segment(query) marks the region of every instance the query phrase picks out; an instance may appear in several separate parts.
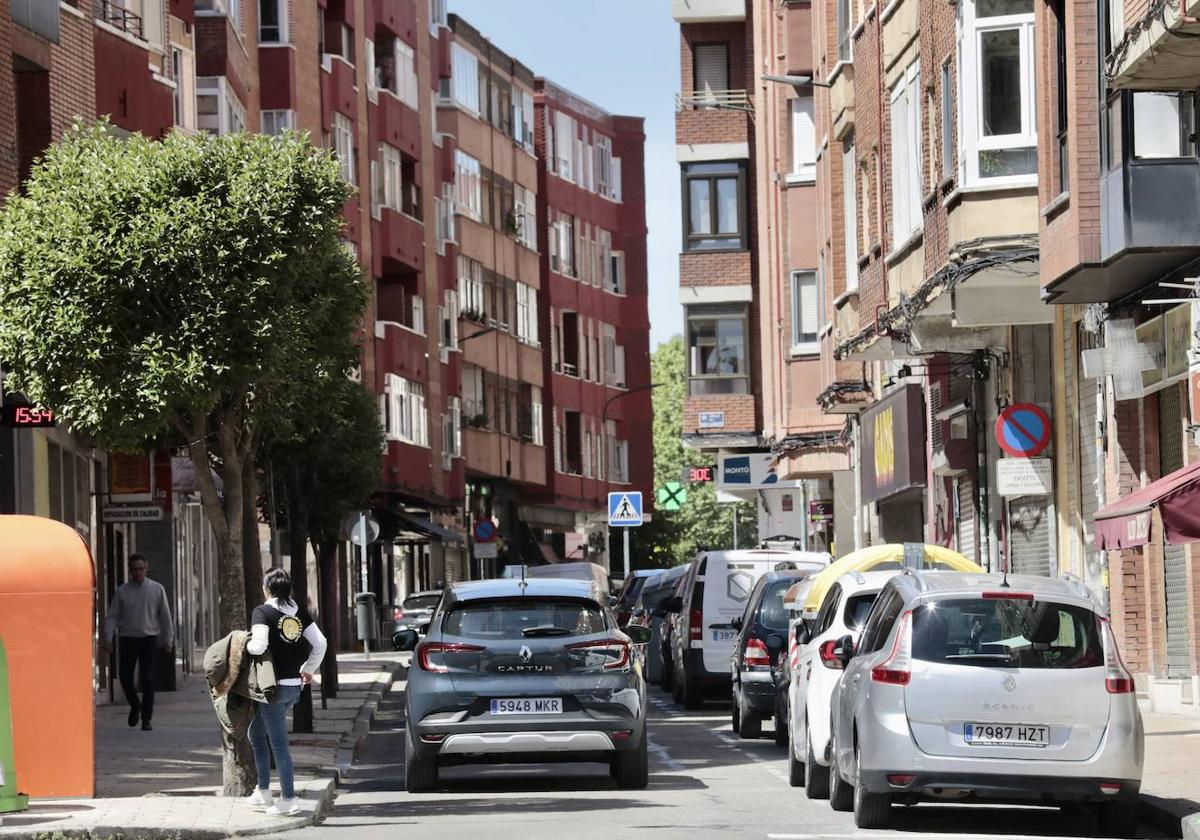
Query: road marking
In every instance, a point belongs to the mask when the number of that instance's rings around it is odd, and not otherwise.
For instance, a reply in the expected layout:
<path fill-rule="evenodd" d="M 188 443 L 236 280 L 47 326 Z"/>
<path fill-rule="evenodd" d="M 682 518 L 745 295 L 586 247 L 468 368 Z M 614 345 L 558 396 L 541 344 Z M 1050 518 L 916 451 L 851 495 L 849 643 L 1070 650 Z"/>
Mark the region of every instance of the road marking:
<path fill-rule="evenodd" d="M 647 738 L 647 749 L 655 756 L 657 760 L 669 770 L 678 772 L 686 769 L 686 766 L 672 757 L 664 746 L 658 743 L 653 738 Z"/>

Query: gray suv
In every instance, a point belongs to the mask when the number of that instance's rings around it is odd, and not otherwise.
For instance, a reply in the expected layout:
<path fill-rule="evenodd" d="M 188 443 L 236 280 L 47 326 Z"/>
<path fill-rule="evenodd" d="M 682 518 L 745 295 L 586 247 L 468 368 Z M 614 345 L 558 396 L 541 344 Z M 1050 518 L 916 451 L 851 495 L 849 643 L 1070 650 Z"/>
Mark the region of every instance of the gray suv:
<path fill-rule="evenodd" d="M 406 771 L 408 792 L 426 792 L 436 788 L 440 766 L 486 762 L 605 761 L 619 787 L 644 789 L 648 780 L 645 685 L 638 646 L 648 641 L 649 630 L 640 626 L 620 630 L 608 605 L 608 594 L 591 581 L 540 578 L 527 580 L 503 579 L 461 583 L 446 591 L 422 641 L 414 630 L 399 631 L 393 639 L 397 650 L 414 650 L 406 691 Z"/>

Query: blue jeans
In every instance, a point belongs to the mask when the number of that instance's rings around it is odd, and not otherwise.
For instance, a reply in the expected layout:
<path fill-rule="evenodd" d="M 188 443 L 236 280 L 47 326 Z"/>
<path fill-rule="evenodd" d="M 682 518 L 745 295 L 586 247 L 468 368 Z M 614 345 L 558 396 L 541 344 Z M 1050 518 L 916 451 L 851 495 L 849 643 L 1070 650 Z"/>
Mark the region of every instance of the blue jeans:
<path fill-rule="evenodd" d="M 298 702 L 302 690 L 301 686 L 282 685 L 277 687 L 271 703 L 255 703 L 255 715 L 248 731 L 248 737 L 252 747 L 257 773 L 257 787 L 261 790 L 268 790 L 270 786 L 271 757 L 273 752 L 280 782 L 282 798 L 294 798 L 294 768 L 288 743 L 287 720 L 288 711 Z"/>

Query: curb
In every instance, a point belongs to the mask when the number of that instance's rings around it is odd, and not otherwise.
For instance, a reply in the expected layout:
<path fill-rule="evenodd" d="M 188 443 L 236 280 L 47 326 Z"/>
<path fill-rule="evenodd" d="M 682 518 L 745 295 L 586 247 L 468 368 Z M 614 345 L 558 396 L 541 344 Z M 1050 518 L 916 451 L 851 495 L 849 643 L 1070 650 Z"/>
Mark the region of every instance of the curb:
<path fill-rule="evenodd" d="M 1139 815 L 1141 820 L 1150 823 L 1174 838 L 1186 838 L 1186 840 L 1200 840 L 1200 805 L 1190 800 L 1182 799 L 1171 799 L 1143 793 L 1140 799 Z"/>

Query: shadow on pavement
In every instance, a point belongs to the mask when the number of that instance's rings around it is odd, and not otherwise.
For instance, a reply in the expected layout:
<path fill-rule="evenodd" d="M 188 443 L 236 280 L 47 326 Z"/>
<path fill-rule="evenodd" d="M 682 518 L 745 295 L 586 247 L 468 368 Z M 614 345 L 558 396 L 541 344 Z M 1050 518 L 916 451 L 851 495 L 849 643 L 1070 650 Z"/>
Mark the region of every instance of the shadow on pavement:
<path fill-rule="evenodd" d="M 438 816 L 478 816 L 482 811 L 492 815 L 503 814 L 530 815 L 544 813 L 568 813 L 665 807 L 658 804 L 631 799 L 589 796 L 572 798 L 544 797 L 522 797 L 495 799 L 484 797 L 446 798 L 440 790 L 438 798 L 407 798 L 401 801 L 375 804 L 339 804 L 330 826 L 340 828 L 353 826 L 356 818 L 364 820 L 363 825 L 373 824 L 378 820 L 411 818 L 422 819 Z"/>

